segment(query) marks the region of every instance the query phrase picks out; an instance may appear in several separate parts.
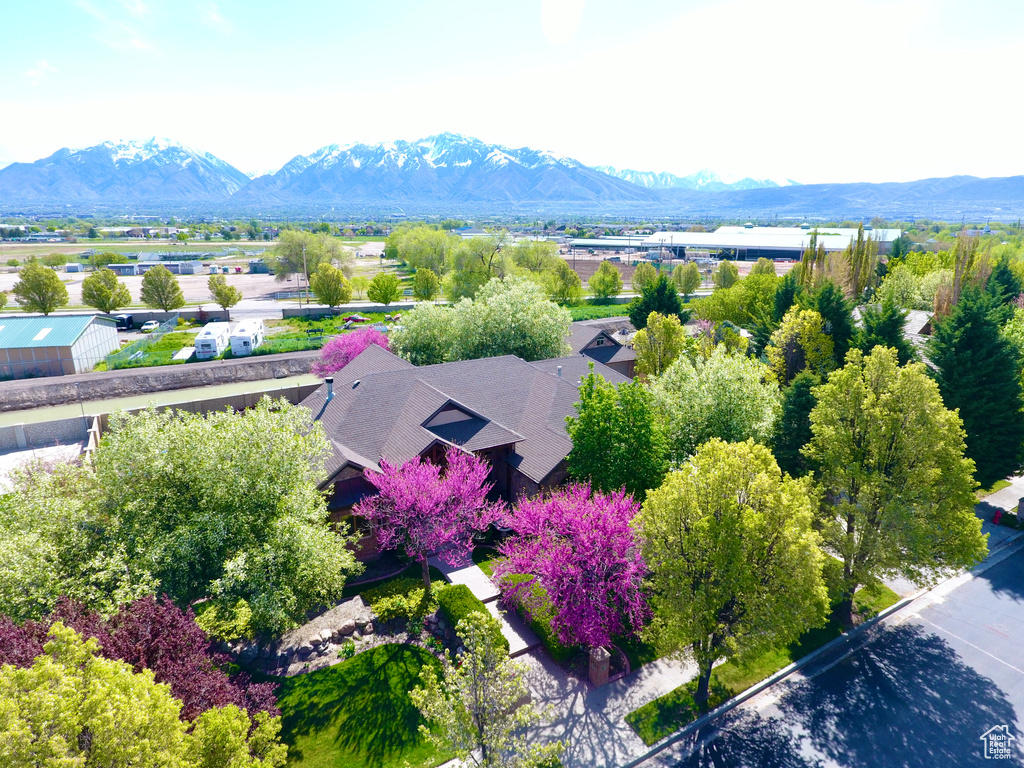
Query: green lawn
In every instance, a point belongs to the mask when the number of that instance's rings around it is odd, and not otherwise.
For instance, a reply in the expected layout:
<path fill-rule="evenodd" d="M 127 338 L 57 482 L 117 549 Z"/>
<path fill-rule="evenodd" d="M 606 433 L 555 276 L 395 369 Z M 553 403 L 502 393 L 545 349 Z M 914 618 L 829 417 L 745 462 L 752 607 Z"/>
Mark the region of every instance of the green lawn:
<path fill-rule="evenodd" d="M 596 319 L 610 317 L 627 316 L 628 304 L 619 304 L 599 305 L 588 304 L 569 308 L 573 321 Z"/>
<path fill-rule="evenodd" d="M 796 641 L 788 646 L 772 649 L 742 664 L 730 660 L 714 668 L 711 684 L 712 691 L 711 704 L 712 708 L 763 680 L 793 662 L 809 654 L 842 634 L 842 627 L 831 618 L 825 626 L 807 631 Z M 649 746 L 694 721 L 700 714 L 693 700 L 697 682 L 690 681 L 671 692 L 641 707 L 627 715 L 626 720 L 643 741 Z M 900 597 L 886 586 L 879 584 L 865 587 L 858 591 L 855 600 L 855 608 L 862 618 L 869 618 L 898 601 Z"/>
<path fill-rule="evenodd" d="M 976 493 L 976 497 L 979 501 L 989 495 L 990 495 L 1011 485 L 1011 483 L 1007 480 L 1000 480 L 987 489 L 979 489 Z"/>
<path fill-rule="evenodd" d="M 309 768 L 399 768 L 406 763 L 415 768 L 437 765 L 445 760 L 417 731 L 422 718 L 408 697 L 408 691 L 418 683 L 421 668 L 428 663 L 439 667 L 439 662 L 430 652 L 414 646 L 387 644 L 359 654 L 347 661 L 318 671 L 285 679 L 278 690 L 278 704 L 282 712 L 282 740 L 289 745 L 288 765 Z"/>

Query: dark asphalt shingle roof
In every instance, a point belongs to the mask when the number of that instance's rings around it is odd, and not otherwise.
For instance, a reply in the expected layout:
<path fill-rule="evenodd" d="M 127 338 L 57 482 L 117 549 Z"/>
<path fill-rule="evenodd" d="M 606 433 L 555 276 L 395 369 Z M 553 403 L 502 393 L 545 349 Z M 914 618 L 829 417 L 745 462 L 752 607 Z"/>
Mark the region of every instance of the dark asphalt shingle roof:
<path fill-rule="evenodd" d="M 347 464 L 376 468 L 381 457 L 398 464 L 421 454 L 437 441 L 456 443 L 474 451 L 514 442 L 515 451 L 509 462 L 538 484 L 565 458 L 572 446 L 565 429 L 565 416 L 575 414 L 573 405 L 578 399 L 578 382 L 588 371 L 587 358 L 579 356 L 527 363 L 514 355 L 416 367 L 373 345 L 334 375 L 334 397 L 326 403 L 326 386 L 322 386 L 302 402 L 319 419 L 334 449 L 327 468 L 330 477 Z M 427 428 L 423 425 L 447 405 L 465 411 L 471 419 Z M 612 383 L 627 381 L 624 376 L 598 363 L 594 369 Z M 557 376 L 557 366 L 562 365 L 562 377 Z"/>

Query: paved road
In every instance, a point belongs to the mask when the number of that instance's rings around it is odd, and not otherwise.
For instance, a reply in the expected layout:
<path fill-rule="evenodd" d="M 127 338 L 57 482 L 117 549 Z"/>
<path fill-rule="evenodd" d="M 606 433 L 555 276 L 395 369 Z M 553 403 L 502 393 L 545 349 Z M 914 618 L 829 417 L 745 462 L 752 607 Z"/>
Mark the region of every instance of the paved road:
<path fill-rule="evenodd" d="M 1024 723 L 1018 721 L 1024 710 L 1024 654 L 1020 653 L 1024 629 L 1024 544 L 994 556 L 989 567 L 951 582 L 852 641 L 852 651 L 834 651 L 780 685 L 774 686 L 696 735 L 649 761 L 644 766 L 812 768 L 838 766 L 856 768 L 986 766 L 1024 766 Z M 986 759 L 982 735 L 994 727 L 1005 725 L 1016 739 L 1006 760 Z"/>

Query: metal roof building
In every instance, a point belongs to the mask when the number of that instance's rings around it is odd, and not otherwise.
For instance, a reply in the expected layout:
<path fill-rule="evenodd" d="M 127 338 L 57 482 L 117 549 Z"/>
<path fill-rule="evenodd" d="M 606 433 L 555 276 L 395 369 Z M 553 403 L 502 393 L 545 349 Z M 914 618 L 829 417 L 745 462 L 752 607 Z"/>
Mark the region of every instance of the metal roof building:
<path fill-rule="evenodd" d="M 89 371 L 109 354 L 120 347 L 115 320 L 103 315 L 64 315 L 62 316 L 0 317 L 0 380 L 63 375 Z"/>
<path fill-rule="evenodd" d="M 842 251 L 852 242 L 856 241 L 858 229 L 848 228 L 824 227 L 816 230 L 799 227 L 722 226 L 713 232 L 684 232 L 668 231 L 656 232 L 643 240 L 643 247 L 650 250 L 668 249 L 676 259 L 685 256 L 687 249 L 715 252 L 722 256 L 744 260 L 755 260 L 761 257 L 797 260 L 809 246 L 812 233 L 817 232 L 817 239 L 828 252 Z M 880 253 L 887 253 L 891 247 L 892 242 L 903 233 L 898 229 L 865 229 L 865 238 L 877 239 Z"/>

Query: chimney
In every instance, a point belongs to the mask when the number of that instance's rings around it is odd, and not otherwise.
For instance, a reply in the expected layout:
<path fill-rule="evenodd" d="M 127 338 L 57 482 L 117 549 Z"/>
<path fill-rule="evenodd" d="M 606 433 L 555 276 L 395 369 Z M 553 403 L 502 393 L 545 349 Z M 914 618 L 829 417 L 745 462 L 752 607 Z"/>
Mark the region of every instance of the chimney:
<path fill-rule="evenodd" d="M 561 378 L 562 376 L 562 366 L 560 365 L 558 366 L 557 367 L 557 377 Z"/>
<path fill-rule="evenodd" d="M 326 401 L 328 402 L 332 399 L 334 395 L 333 386 L 334 381 L 333 377 L 326 377 L 325 381 L 327 388 L 327 396 Z"/>

